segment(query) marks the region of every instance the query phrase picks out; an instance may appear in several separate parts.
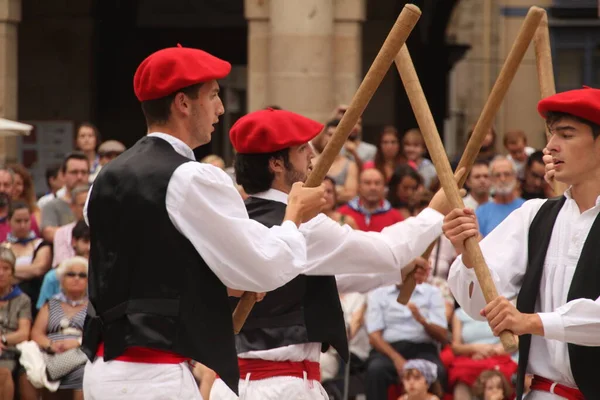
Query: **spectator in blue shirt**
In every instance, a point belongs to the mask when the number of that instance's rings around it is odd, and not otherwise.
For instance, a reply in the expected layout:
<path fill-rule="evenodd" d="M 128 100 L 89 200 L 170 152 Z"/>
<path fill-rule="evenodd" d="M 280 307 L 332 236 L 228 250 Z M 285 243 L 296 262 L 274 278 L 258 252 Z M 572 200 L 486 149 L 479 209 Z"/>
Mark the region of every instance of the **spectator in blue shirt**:
<path fill-rule="evenodd" d="M 72 245 L 75 252 L 75 257 L 65 260 L 58 267 L 48 271 L 44 277 L 36 306 L 38 310 L 51 298 L 60 292 L 60 284 L 57 272 L 60 266 L 79 257 L 89 259 L 90 247 L 90 231 L 85 221 L 81 220 L 76 223 L 72 231 Z"/>
<path fill-rule="evenodd" d="M 434 362 L 438 367 L 438 376 L 441 383 L 446 384 L 446 373 L 439 356 L 440 344 L 447 342 L 448 326 L 445 311 L 445 303 L 440 289 L 426 283 L 416 286 L 409 303 L 405 306 L 400 304 L 396 301 L 400 288 L 396 285 L 383 287 L 370 292 L 368 299 L 368 306 L 366 318 L 366 325 L 370 341 L 373 348 L 367 362 L 366 390 L 367 400 L 387 399 L 387 392 L 390 385 L 398 383 L 406 361 L 410 359 L 424 359 Z"/>
<path fill-rule="evenodd" d="M 480 206 L 476 210 L 476 214 L 481 235 L 485 237 L 511 213 L 523 204 L 525 200 L 517 196 L 517 177 L 514 164 L 504 156 L 497 156 L 490 164 L 493 200 Z"/>

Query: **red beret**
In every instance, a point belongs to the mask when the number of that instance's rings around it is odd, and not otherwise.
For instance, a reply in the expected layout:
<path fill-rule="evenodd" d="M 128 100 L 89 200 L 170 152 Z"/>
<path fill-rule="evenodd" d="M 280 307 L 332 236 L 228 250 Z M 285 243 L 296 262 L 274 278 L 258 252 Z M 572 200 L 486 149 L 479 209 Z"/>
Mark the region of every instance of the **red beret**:
<path fill-rule="evenodd" d="M 156 99 L 167 96 L 185 87 L 200 83 L 225 78 L 229 73 L 232 67 L 229 63 L 198 49 L 186 48 L 179 46 L 163 49 L 150 55 L 139 65 L 134 77 L 134 92 L 139 101 L 144 101 Z"/>
<path fill-rule="evenodd" d="M 269 153 L 309 142 L 323 130 L 323 124 L 289 111 L 281 110 L 266 109 L 250 113 L 237 120 L 230 130 L 230 139 L 235 150 L 240 154 Z"/>
<path fill-rule="evenodd" d="M 543 99 L 538 104 L 538 111 L 544 119 L 548 112 L 558 112 L 567 113 L 600 125 L 600 89 L 585 87 L 583 89 L 579 89 L 558 93 Z"/>

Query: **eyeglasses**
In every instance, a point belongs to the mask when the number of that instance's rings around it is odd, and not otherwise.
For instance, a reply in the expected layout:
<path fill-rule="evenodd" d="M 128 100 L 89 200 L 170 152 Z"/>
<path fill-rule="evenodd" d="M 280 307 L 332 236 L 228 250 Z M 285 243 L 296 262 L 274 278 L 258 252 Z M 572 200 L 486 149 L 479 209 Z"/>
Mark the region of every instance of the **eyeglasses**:
<path fill-rule="evenodd" d="M 510 177 L 514 176 L 514 172 L 497 172 L 492 174 L 492 176 L 496 178 L 505 177 Z"/>
<path fill-rule="evenodd" d="M 81 279 L 85 279 L 89 276 L 88 275 L 87 273 L 83 273 L 67 272 L 65 275 L 72 278 L 78 277 Z"/>

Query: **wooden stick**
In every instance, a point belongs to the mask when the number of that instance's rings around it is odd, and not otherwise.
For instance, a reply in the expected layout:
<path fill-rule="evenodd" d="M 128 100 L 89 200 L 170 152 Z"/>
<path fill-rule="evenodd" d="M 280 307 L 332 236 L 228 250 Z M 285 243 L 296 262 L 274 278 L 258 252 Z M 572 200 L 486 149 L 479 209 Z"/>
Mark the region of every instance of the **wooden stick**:
<path fill-rule="evenodd" d="M 459 189 L 454 178 L 447 156 L 423 91 L 406 45 L 400 51 L 396 59 L 396 64 L 421 131 L 428 150 L 433 162 L 442 187 L 451 205 L 455 208 L 464 208 L 464 204 L 459 193 Z M 482 253 L 476 237 L 471 237 L 465 241 L 465 252 L 474 262 L 475 272 L 485 298 L 488 303 L 499 296 Z M 506 331 L 500 334 L 501 341 L 506 351 L 513 352 L 518 348 L 514 335 L 510 332 Z"/>
<path fill-rule="evenodd" d="M 233 316 L 234 333 L 237 334 L 239 333 L 252 309 L 256 302 L 256 293 L 247 291 L 242 294 L 242 295 L 234 311 Z"/>
<path fill-rule="evenodd" d="M 529 45 L 533 38 L 536 31 L 545 12 L 542 8 L 534 6 L 530 8 L 496 81 L 493 87 L 489 97 L 477 122 L 471 137 L 466 147 L 457 169 L 465 168 L 465 172 L 459 182 L 459 187 L 463 186 L 468 176 L 469 171 L 477 156 L 487 133 L 491 128 L 495 117 L 523 58 Z"/>
<path fill-rule="evenodd" d="M 541 98 L 543 99 L 556 93 L 549 34 L 547 13 L 544 11 L 542 19 L 537 29 L 533 40 L 534 44 L 537 70 Z M 566 184 L 554 180 L 553 188 L 556 195 L 562 195 L 567 188 Z M 550 133 L 548 127 L 546 127 L 546 135 L 548 142 L 550 139 Z"/>
<path fill-rule="evenodd" d="M 375 59 L 354 96 L 348 108 L 305 183 L 306 187 L 317 187 L 321 184 L 336 157 L 340 152 L 346 141 L 352 129 L 355 125 L 375 92 L 379 86 L 398 52 L 403 45 L 419 19 L 421 15 L 420 9 L 412 4 L 406 4 L 398 17 Z M 241 311 L 253 308 L 249 303 L 255 300 L 248 298 L 241 298 L 233 314 L 234 332 L 239 332 L 249 312 L 244 316 Z"/>
<path fill-rule="evenodd" d="M 485 105 L 481 115 L 468 142 L 457 169 L 465 168 L 465 172 L 459 180 L 458 187 L 462 187 L 467 179 L 470 170 L 481 148 L 483 142 L 487 133 L 492 126 L 495 116 L 523 58 L 530 42 L 531 42 L 538 28 L 540 21 L 545 14 L 545 10 L 537 7 L 531 7 L 523 23 L 511 50 L 496 81 L 491 93 Z M 406 277 L 405 282 L 402 286 L 398 298 L 398 303 L 405 304 L 401 301 L 408 301 L 416 284 L 412 273 Z M 398 58 L 396 64 L 398 67 Z"/>
<path fill-rule="evenodd" d="M 417 284 L 414 274 L 416 273 L 411 271 L 405 278 L 400 289 L 400 291 L 397 298 L 397 302 L 403 305 L 407 305 Z M 426 250 L 421 257 L 428 260 L 438 240 L 432 242 Z"/>

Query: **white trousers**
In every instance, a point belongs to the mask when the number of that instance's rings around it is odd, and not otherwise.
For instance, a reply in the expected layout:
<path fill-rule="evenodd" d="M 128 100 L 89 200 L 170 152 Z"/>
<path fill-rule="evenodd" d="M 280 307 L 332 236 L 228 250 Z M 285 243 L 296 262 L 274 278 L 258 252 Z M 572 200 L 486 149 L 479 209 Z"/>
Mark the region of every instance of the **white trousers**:
<path fill-rule="evenodd" d="M 524 395 L 524 400 L 565 400 L 565 398 L 561 396 L 547 392 L 537 391 L 530 391 L 525 397 Z"/>
<path fill-rule="evenodd" d="M 202 400 L 198 386 L 187 363 L 175 364 L 158 364 L 115 361 L 104 362 L 103 357 L 99 357 L 92 363 L 88 362 L 85 367 L 83 385 L 84 399 L 89 400 L 180 400 Z"/>
<path fill-rule="evenodd" d="M 280 400 L 284 399 L 297 400 L 328 400 L 329 398 L 326 392 L 318 381 L 305 379 L 294 377 L 274 377 L 265 379 L 252 381 L 247 379 L 245 380 L 240 380 L 239 389 L 239 398 L 231 391 L 221 379 L 216 380 L 210 392 L 210 400 Z"/>

